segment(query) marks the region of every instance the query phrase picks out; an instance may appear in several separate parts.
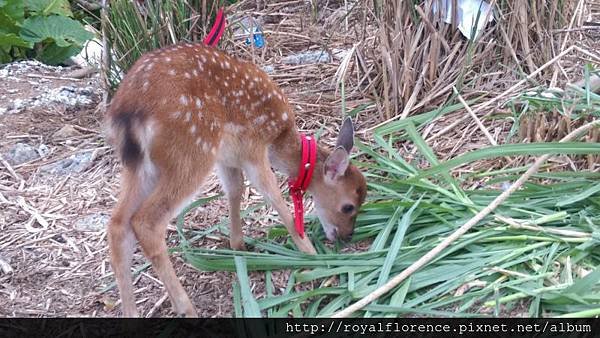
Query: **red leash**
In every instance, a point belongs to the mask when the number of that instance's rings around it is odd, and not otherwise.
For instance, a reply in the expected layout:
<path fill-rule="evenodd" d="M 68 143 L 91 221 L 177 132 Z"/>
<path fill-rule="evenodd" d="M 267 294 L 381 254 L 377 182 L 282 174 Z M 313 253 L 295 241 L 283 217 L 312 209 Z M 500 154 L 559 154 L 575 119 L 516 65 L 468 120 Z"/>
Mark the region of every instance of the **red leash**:
<path fill-rule="evenodd" d="M 290 194 L 292 198 L 294 206 L 294 217 L 296 230 L 302 239 L 304 236 L 304 219 L 303 196 L 311 181 L 315 166 L 316 161 L 317 149 L 316 140 L 312 137 L 301 133 L 301 141 L 302 157 L 299 168 L 298 177 L 294 180 L 290 179 L 288 182 Z"/>
<path fill-rule="evenodd" d="M 225 30 L 226 22 L 224 14 L 224 8 L 219 8 L 215 21 L 212 28 L 210 32 L 204 40 L 204 44 L 215 47 Z"/>

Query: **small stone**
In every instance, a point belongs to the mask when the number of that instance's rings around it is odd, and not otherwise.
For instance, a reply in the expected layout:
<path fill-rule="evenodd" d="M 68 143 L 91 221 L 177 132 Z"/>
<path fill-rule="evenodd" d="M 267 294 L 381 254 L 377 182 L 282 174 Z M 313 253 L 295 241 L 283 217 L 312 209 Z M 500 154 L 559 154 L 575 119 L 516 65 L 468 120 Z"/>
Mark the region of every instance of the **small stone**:
<path fill-rule="evenodd" d="M 288 55 L 282 59 L 282 63 L 286 64 L 295 65 L 309 64 L 320 63 L 326 63 L 331 62 L 331 57 L 328 52 L 323 50 L 317 51 L 308 51 L 303 53 Z"/>
<path fill-rule="evenodd" d="M 262 66 L 263 71 L 268 74 L 270 74 L 274 73 L 274 66 L 272 65 L 266 65 Z"/>
<path fill-rule="evenodd" d="M 17 113 L 25 109 L 26 105 L 26 100 L 16 98 L 11 102 L 10 102 L 7 107 L 7 111 L 8 111 L 12 113 Z"/>
<path fill-rule="evenodd" d="M 46 105 L 50 103 L 55 103 L 74 108 L 83 106 L 87 106 L 93 103 L 94 92 L 92 87 L 86 87 L 82 88 L 71 86 L 62 86 L 58 88 L 52 89 L 48 92 L 41 95 L 31 104 L 35 106 Z"/>
<path fill-rule="evenodd" d="M 73 225 L 73 229 L 77 231 L 84 232 L 96 232 L 104 230 L 110 219 L 110 216 L 103 214 L 90 214 L 77 219 Z"/>
<path fill-rule="evenodd" d="M 18 165 L 39 158 L 40 156 L 37 150 L 33 146 L 23 143 L 18 143 L 11 147 L 8 152 L 5 156 L 7 162 L 13 165 Z"/>
<path fill-rule="evenodd" d="M 56 140 L 61 139 L 67 139 L 72 137 L 81 135 L 72 125 L 69 124 L 65 125 L 54 133 L 51 137 Z"/>
<path fill-rule="evenodd" d="M 41 167 L 39 171 L 55 175 L 66 175 L 74 173 L 80 173 L 88 168 L 92 161 L 92 152 L 83 152 L 72 155 L 69 157 L 61 160 Z"/>

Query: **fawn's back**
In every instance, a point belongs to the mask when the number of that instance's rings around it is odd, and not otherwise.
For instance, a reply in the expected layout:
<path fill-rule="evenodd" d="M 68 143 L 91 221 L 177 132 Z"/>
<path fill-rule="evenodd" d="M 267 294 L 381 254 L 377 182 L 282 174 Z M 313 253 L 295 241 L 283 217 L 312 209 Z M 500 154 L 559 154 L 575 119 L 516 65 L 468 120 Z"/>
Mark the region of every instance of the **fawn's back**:
<path fill-rule="evenodd" d="M 214 48 L 198 45 L 184 44 L 146 54 L 137 61 L 123 81 L 112 102 L 107 116 L 126 133 L 132 133 L 131 137 L 125 136 L 120 157 L 126 165 L 136 166 L 142 159 L 142 153 L 151 144 L 141 144 L 147 140 L 155 144 L 150 149 L 153 158 L 186 163 L 184 157 L 195 161 L 208 155 L 225 164 L 236 165 L 247 154 L 257 148 L 269 144 L 283 132 L 294 127 L 294 117 L 282 92 L 256 65 L 225 54 Z M 174 153 L 181 156 L 172 159 Z"/>

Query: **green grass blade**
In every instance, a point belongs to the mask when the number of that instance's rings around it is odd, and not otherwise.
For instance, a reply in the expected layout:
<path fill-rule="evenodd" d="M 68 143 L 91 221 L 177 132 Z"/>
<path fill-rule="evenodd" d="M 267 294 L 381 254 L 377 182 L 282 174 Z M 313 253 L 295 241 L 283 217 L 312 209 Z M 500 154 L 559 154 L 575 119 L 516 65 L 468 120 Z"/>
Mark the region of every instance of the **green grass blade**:
<path fill-rule="evenodd" d="M 262 317 L 259 306 L 254 297 L 252 293 L 249 280 L 248 275 L 245 257 L 235 256 L 234 259 L 238 278 L 241 295 L 241 300 L 243 312 L 245 318 L 260 318 Z"/>

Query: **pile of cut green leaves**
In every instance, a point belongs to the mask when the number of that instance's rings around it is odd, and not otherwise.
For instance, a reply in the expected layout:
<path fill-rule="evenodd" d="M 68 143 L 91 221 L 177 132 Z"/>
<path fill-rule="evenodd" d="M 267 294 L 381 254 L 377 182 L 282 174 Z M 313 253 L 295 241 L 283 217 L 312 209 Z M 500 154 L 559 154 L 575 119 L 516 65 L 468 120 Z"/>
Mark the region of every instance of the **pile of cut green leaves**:
<path fill-rule="evenodd" d="M 272 229 L 270 238 L 246 239 L 246 243 L 255 251 L 208 250 L 192 246 L 197 239 L 215 231 L 228 234 L 227 219 L 209 229 L 186 234 L 180 248 L 187 260 L 200 270 L 236 271 L 239 280 L 234 286 L 235 316 L 302 317 L 329 316 L 367 295 L 431 250 L 500 194 L 503 184 L 515 181 L 528 167 L 500 170 L 456 178 L 449 174 L 452 169 L 478 160 L 508 156 L 527 156 L 547 154 L 600 154 L 599 144 L 586 142 L 511 144 L 495 146 L 470 152 L 441 163 L 418 132 L 435 117 L 456 110 L 459 106 L 448 107 L 388 124 L 375 131 L 373 145 L 359 145 L 362 154 L 371 160 L 361 168 L 368 174 L 369 198 L 358 218 L 353 240 L 370 243 L 367 251 L 340 253 L 322 245 L 323 235 L 316 220 L 308 228 L 319 253 L 316 257 L 297 252 L 289 240 L 285 244 L 272 238 L 286 234 L 282 227 Z M 544 169 L 511 196 L 491 214 L 431 261 L 385 295 L 355 314 L 359 316 L 452 316 L 469 317 L 506 316 L 600 316 L 600 172 L 554 172 Z M 399 142 L 412 142 L 419 153 L 414 163 L 428 161 L 428 170 L 422 170 L 403 159 L 395 146 Z M 258 299 L 254 297 L 247 271 L 258 271 L 265 274 L 267 296 Z M 272 272 L 283 269 L 292 270 L 284 292 L 274 290 Z M 471 190 L 463 189 L 465 180 L 479 179 L 483 187 Z M 587 92 L 585 102 L 596 110 L 600 96 Z"/>

